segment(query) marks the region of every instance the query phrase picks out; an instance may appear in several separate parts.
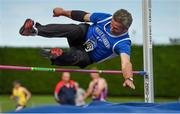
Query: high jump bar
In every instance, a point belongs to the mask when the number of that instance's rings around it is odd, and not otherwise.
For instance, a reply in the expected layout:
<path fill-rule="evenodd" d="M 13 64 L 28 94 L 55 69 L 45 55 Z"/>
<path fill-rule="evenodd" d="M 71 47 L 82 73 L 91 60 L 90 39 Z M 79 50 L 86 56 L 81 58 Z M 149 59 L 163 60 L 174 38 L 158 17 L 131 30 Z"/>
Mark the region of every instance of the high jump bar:
<path fill-rule="evenodd" d="M 110 74 L 122 74 L 122 71 L 118 70 L 93 70 L 77 69 L 69 69 L 55 68 L 39 67 L 34 67 L 18 66 L 14 66 L 4 65 L 0 65 L 0 70 L 12 70 L 27 71 L 39 71 L 54 72 L 72 72 L 87 73 L 95 73 Z M 143 76 L 146 75 L 146 72 L 142 71 L 132 71 L 133 74 L 139 75 Z"/>

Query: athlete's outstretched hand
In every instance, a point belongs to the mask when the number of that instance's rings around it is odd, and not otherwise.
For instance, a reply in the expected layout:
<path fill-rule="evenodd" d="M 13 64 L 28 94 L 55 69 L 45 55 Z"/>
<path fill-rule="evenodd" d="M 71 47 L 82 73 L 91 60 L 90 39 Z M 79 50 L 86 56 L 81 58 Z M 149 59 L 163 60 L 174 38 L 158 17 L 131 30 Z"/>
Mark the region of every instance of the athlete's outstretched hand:
<path fill-rule="evenodd" d="M 126 79 L 123 84 L 123 87 L 128 87 L 132 89 L 135 89 L 135 86 L 132 80 Z"/>
<path fill-rule="evenodd" d="M 59 8 L 54 8 L 53 11 L 53 17 L 63 16 L 64 14 L 64 9 L 62 8 L 57 7 Z"/>

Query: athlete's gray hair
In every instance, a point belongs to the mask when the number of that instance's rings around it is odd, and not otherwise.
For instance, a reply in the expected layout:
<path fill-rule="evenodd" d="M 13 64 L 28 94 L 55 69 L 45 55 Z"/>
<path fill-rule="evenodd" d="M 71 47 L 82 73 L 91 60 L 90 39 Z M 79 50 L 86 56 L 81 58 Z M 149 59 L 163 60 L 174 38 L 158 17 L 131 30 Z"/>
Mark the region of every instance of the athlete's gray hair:
<path fill-rule="evenodd" d="M 113 15 L 113 19 L 117 22 L 121 23 L 127 28 L 129 28 L 132 23 L 133 19 L 131 15 L 127 10 L 123 9 L 120 9 L 116 11 Z"/>

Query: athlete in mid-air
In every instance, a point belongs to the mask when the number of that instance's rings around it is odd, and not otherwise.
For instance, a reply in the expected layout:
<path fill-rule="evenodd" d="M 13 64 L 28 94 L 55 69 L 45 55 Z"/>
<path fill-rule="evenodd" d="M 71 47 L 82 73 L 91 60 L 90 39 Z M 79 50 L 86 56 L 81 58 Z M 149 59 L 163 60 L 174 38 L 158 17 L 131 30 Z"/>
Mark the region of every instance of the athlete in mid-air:
<path fill-rule="evenodd" d="M 64 16 L 80 22 L 86 22 L 79 24 L 54 24 L 42 25 L 38 22 L 34 23 L 33 19 L 27 19 L 24 24 L 19 31 L 21 35 L 26 36 L 33 36 L 37 35 L 50 38 L 55 37 L 66 37 L 68 41 L 70 48 L 68 52 L 63 52 L 63 50 L 56 48 L 49 50 L 44 50 L 43 55 L 49 58 L 53 64 L 60 66 L 78 66 L 83 68 L 93 63 L 99 63 L 117 56 L 119 56 L 121 60 L 121 67 L 123 72 L 124 80 L 123 87 L 129 87 L 135 89 L 134 83 L 133 82 L 132 65 L 130 61 L 131 42 L 128 34 L 128 30 L 133 21 L 131 14 L 127 10 L 123 9 L 117 10 L 113 15 L 105 13 L 89 13 L 84 11 L 76 10 L 66 10 L 62 8 L 55 8 L 53 11 L 53 16 L 55 17 Z"/>

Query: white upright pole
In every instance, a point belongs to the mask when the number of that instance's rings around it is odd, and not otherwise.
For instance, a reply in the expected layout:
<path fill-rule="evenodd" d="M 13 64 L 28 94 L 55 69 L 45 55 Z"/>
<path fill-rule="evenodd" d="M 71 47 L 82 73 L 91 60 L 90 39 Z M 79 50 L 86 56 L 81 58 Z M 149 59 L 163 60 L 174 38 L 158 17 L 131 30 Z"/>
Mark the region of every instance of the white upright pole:
<path fill-rule="evenodd" d="M 2 104 L 0 102 L 0 114 L 2 113 Z"/>
<path fill-rule="evenodd" d="M 151 25 L 151 0 L 143 0 L 142 3 L 142 9 L 143 17 L 142 15 L 143 19 L 142 18 L 143 22 L 143 51 L 144 67 L 144 71 L 148 73 L 144 76 L 144 88 L 145 102 L 149 103 L 153 103 L 154 101 L 154 92 L 153 75 L 153 59 L 152 46 L 153 48 L 152 44 L 152 40 Z"/>

